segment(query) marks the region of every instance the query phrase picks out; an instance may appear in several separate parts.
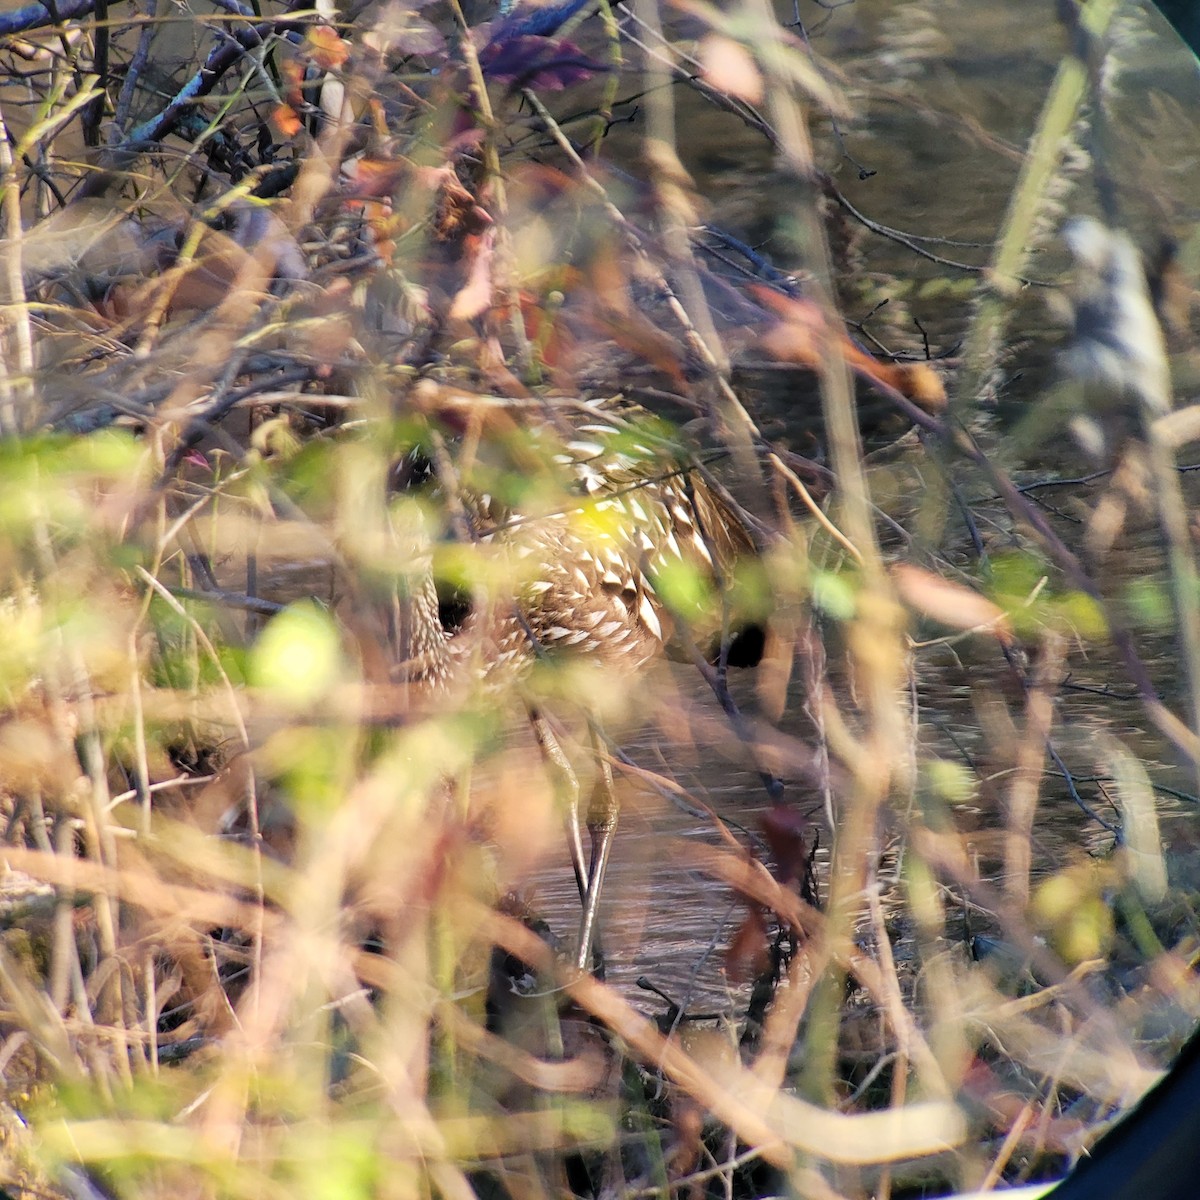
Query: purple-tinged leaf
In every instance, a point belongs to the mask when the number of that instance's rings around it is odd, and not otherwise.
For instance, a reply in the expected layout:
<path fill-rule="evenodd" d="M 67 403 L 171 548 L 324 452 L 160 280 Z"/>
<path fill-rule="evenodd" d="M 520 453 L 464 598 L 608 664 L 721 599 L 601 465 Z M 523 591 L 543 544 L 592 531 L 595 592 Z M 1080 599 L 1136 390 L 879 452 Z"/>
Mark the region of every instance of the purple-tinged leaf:
<path fill-rule="evenodd" d="M 588 57 L 573 42 L 530 35 L 488 42 L 480 54 L 480 63 L 485 77 L 496 82 L 507 84 L 512 91 L 528 88 L 547 90 L 560 90 L 610 69 L 607 65 Z"/>

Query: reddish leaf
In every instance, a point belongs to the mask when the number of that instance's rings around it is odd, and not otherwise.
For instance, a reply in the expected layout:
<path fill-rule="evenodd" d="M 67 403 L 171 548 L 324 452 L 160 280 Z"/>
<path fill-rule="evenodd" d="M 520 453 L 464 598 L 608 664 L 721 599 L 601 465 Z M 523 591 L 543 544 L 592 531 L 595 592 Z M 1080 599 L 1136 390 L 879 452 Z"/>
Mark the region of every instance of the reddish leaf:
<path fill-rule="evenodd" d="M 808 849 L 807 836 L 812 828 L 811 822 L 796 809 L 786 804 L 777 804 L 764 815 L 761 824 L 767 842 L 777 867 L 777 877 L 781 883 L 787 885 L 803 878 L 808 868 Z"/>
<path fill-rule="evenodd" d="M 671 1119 L 675 1137 L 670 1162 L 671 1178 L 673 1183 L 691 1176 L 696 1171 L 705 1148 L 703 1141 L 707 1112 L 682 1090 L 672 1096 Z M 673 1188 L 671 1194 L 679 1194 Z"/>
<path fill-rule="evenodd" d="M 355 198 L 368 198 L 389 197 L 394 194 L 401 180 L 412 173 L 412 165 L 407 159 L 376 159 L 363 156 L 348 165 L 346 174 L 350 186 L 347 193 Z"/>
<path fill-rule="evenodd" d="M 857 374 L 884 387 L 898 391 L 928 413 L 937 414 L 945 409 L 947 400 L 943 384 L 936 371 L 926 363 L 882 363 L 855 344 L 843 330 L 830 328 L 819 308 L 812 301 L 786 296 L 764 285 L 752 285 L 750 290 L 758 300 L 779 316 L 780 322 L 761 337 L 759 345 L 772 358 L 814 370 L 819 368 L 831 339 L 836 340 L 840 354 Z"/>
<path fill-rule="evenodd" d="M 471 319 L 483 313 L 490 306 L 492 291 L 492 263 L 495 235 L 493 230 L 488 230 L 479 240 L 466 283 L 453 299 L 449 312 L 450 319 Z"/>
<path fill-rule="evenodd" d="M 767 930 L 762 911 L 756 906 L 751 906 L 730 945 L 725 957 L 727 975 L 736 983 L 756 977 L 764 971 L 769 963 L 769 943 Z"/>
<path fill-rule="evenodd" d="M 596 332 L 665 374 L 680 391 L 687 391 L 682 348 L 678 339 L 658 326 L 636 305 L 630 292 L 627 266 L 616 247 L 606 247 L 604 252 L 595 254 L 585 266 L 584 282 L 589 285 L 581 289 L 579 297 L 582 318 Z"/>
<path fill-rule="evenodd" d="M 304 104 L 302 90 L 304 79 L 304 66 L 294 58 L 284 58 L 280 60 L 279 68 L 283 86 L 282 90 L 284 98 L 292 107 L 297 108 Z"/>
<path fill-rule="evenodd" d="M 323 70 L 334 70 L 342 66 L 350 55 L 350 45 L 330 27 L 325 25 L 318 25 L 309 29 L 306 36 L 304 49 L 307 56 L 315 65 Z"/>
<path fill-rule="evenodd" d="M 492 218 L 477 201 L 475 196 L 461 183 L 451 167 L 447 166 L 441 169 L 437 177 L 440 187 L 438 211 L 434 226 L 435 236 L 442 241 L 448 241 L 458 236 L 470 236 L 483 234 L 493 223 Z"/>
<path fill-rule="evenodd" d="M 688 387 L 678 339 L 660 328 L 647 316 L 637 311 L 621 313 L 596 305 L 584 317 L 595 330 L 666 375 L 681 392 Z"/>
<path fill-rule="evenodd" d="M 287 140 L 295 136 L 303 128 L 302 123 L 296 112 L 289 104 L 280 103 L 271 114 L 271 123 L 283 139 Z"/>

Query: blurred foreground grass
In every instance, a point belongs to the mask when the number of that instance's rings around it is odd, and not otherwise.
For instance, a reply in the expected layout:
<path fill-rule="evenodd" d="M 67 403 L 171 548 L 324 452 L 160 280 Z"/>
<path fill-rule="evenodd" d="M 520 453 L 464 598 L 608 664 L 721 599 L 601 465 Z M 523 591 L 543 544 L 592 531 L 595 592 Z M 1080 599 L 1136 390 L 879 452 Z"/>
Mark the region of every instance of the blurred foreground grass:
<path fill-rule="evenodd" d="M 894 327 L 909 353 L 871 355 L 844 335 L 838 304 L 871 293 L 820 158 L 870 91 L 749 0 L 730 8 L 522 10 L 489 26 L 451 4 L 360 4 L 321 14 L 282 4 L 137 9 L 114 3 L 0 14 L 3 205 L 0 496 L 0 796 L 6 871 L 0 882 L 0 1183 L 11 1196 L 217 1197 L 916 1196 L 1052 1176 L 1084 1149 L 1099 1122 L 1143 1092 L 1198 1019 L 1195 843 L 1190 820 L 1159 831 L 1163 794 L 1193 806 L 1194 721 L 1173 715 L 1197 666 L 1181 653 L 1160 701 L 1137 647 L 1174 636 L 1177 599 L 1161 554 L 1128 590 L 1106 556 L 1128 527 L 1158 528 L 1132 484 L 1068 480 L 1074 511 L 1041 509 L 1001 471 L 1005 446 L 975 410 L 999 374 L 1023 258 L 1063 212 L 1065 130 L 1082 142 L 1104 103 L 1069 48 L 1081 39 L 1119 66 L 1121 21 L 1093 2 L 1073 29 L 961 360 L 922 363 L 919 331 Z M 565 656 L 539 662 L 517 686 L 431 689 L 411 680 L 411 599 L 433 572 L 447 623 L 457 607 L 512 604 L 522 582 L 473 533 L 464 496 L 488 496 L 516 513 L 589 512 L 562 461 L 571 400 L 622 393 L 663 419 L 631 426 L 622 453 L 652 437 L 701 459 L 732 491 L 762 551 L 736 600 L 771 618 L 766 658 L 747 688 L 708 668 L 726 718 L 691 704 L 665 663 L 636 678 Z M 683 793 L 653 754 L 633 760 L 620 749 L 638 730 L 783 777 L 789 790 L 756 837 L 736 836 L 712 814 L 706 836 L 661 849 L 712 880 L 712 903 L 740 913 L 723 960 L 734 1005 L 717 1019 L 674 1010 L 655 1022 L 635 997 L 572 970 L 566 932 L 545 926 L 529 881 L 561 844 L 562 801 L 526 718 L 531 707 L 550 715 L 585 796 L 599 770 L 584 726 L 600 717 L 622 792 Z M 673 109 L 683 80 L 763 140 L 793 204 L 768 257 L 712 226 L 683 163 L 694 150 Z M 1064 857 L 1038 833 L 1047 795 L 1079 798 L 1078 843 Z M 818 429 L 757 404 L 763 376 L 822 411 Z M 680 623 L 715 599 L 685 571 L 659 583 Z M 939 687 L 965 695 L 973 726 L 964 744 L 926 700 Z M 860 430 L 855 405 L 870 393 L 900 413 L 898 428 Z M 1134 703 L 1146 734 L 1133 749 L 1113 731 Z M 1093 708 L 1075 725 L 1071 686 L 1081 673 Z M 1185 327 L 1174 366 L 1191 363 Z"/>

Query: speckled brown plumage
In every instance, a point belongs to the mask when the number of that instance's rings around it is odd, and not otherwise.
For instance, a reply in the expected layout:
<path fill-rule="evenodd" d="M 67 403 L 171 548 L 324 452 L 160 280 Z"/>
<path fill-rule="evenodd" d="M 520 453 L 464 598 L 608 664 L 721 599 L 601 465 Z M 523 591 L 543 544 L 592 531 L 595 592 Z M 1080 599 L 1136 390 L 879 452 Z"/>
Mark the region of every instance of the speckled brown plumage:
<path fill-rule="evenodd" d="M 471 669 L 494 681 L 516 677 L 541 655 L 583 654 L 636 672 L 665 649 L 678 650 L 689 638 L 705 652 L 720 643 L 723 620 L 720 597 L 740 565 L 754 557 L 755 545 L 744 523 L 691 459 L 651 426 L 641 409 L 578 402 L 524 407 L 473 398 L 475 402 L 502 405 L 507 418 L 526 427 L 535 421 L 541 448 L 561 475 L 561 492 L 531 509 L 513 509 L 464 483 L 454 490 L 481 561 L 499 561 L 512 586 L 490 596 L 480 612 L 477 596 L 468 613 L 449 623 L 431 577 L 415 578 L 409 645 L 412 678 L 441 686 Z M 683 632 L 660 594 L 660 583 L 671 570 L 691 572 L 712 592 L 713 603 Z M 521 470 L 520 462 L 504 462 L 504 470 Z"/>

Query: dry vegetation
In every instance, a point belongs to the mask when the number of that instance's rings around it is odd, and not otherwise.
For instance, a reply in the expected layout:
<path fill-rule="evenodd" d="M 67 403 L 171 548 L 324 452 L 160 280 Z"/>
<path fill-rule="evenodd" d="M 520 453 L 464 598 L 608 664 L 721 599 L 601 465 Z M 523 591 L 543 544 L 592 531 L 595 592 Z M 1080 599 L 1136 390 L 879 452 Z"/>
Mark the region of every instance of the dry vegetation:
<path fill-rule="evenodd" d="M 1104 105 L 1096 63 L 1107 53 L 1108 5 L 1092 2 L 1062 32 L 1063 56 L 959 354 L 926 363 L 919 329 L 894 319 L 901 357 L 846 331 L 841 306 L 889 285 L 860 273 L 863 238 L 834 184 L 832 123 L 861 120 L 859 82 L 758 1 L 522 6 L 506 17 L 438 0 L 351 0 L 335 4 L 62 0 L 0 12 L 0 802 L 5 852 L 0 930 L 0 1194 L 15 1197 L 367 1197 L 930 1196 L 1053 1176 L 1171 1059 L 1199 1014 L 1193 838 L 1158 824 L 1164 800 L 1194 805 L 1200 663 L 1191 537 L 1172 455 L 1190 437 L 1188 412 L 1172 414 L 1161 336 L 1123 242 L 1087 226 L 1076 240 L 1075 333 L 1065 370 L 1099 427 L 1097 471 L 1013 483 L 976 405 L 994 389 L 1028 252 L 1059 223 L 1066 135 L 1086 139 Z M 687 569 L 653 580 L 676 632 L 724 626 L 724 654 L 632 673 L 596 656 L 534 654 L 509 678 L 476 665 L 439 688 L 423 668 L 418 595 L 436 577 L 444 620 L 511 611 L 523 586 L 476 520 L 486 495 L 527 520 L 569 513 L 581 539 L 606 533 L 564 460 L 582 399 L 631 401 L 604 452 L 701 467 L 756 542 L 758 563 L 723 589 Z M 619 796 L 705 806 L 669 768 L 693 754 L 763 778 L 761 830 L 733 831 L 711 810 L 701 836 L 651 851 L 706 876 L 712 907 L 738 906 L 720 953 L 730 1002 L 718 1019 L 658 1003 L 572 968 L 572 917 L 541 920 L 533 878 L 561 855 L 564 796 L 615 772 Z M 786 231 L 758 250 L 712 224 L 685 164 L 697 148 L 675 106 L 695 89 L 729 127 L 750 131 L 790 207 Z M 766 653 L 749 682 L 726 677 L 731 611 L 767 628 Z M 1166 549 L 1128 572 L 1109 565 L 1134 526 Z M 1172 337 L 1187 352 L 1190 291 L 1164 271 Z M 529 711 L 542 713 L 564 754 L 556 763 L 530 731 Z"/>

